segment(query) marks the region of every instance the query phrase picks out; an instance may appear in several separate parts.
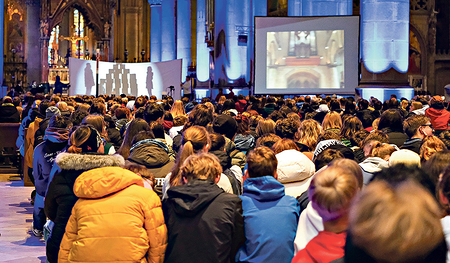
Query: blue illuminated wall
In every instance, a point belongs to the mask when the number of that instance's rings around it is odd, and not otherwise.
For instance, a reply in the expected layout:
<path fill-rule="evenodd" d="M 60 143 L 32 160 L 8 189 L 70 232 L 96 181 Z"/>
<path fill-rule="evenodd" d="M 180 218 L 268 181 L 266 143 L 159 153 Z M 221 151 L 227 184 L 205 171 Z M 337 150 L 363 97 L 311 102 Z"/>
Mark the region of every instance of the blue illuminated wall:
<path fill-rule="evenodd" d="M 247 57 L 248 46 L 238 46 L 238 32 L 236 32 L 236 25 L 249 26 L 250 0 L 216 0 L 215 3 L 215 74 L 215 82 L 219 84 L 219 80 L 224 80 L 230 83 L 232 83 L 238 80 L 248 80 L 248 76 L 247 74 L 249 66 L 247 62 L 248 56 Z"/>
<path fill-rule="evenodd" d="M 0 10 L 2 10 L 0 13 L 0 42 L 2 45 L 0 46 L 4 47 L 4 11 L 3 13 L 4 7 L 4 0 L 0 0 Z M 4 50 L 3 47 L 0 51 L 0 81 L 1 79 L 3 84 L 3 60 L 4 56 L 3 55 Z M 6 95 L 7 94 L 0 94 L 2 97 Z M 0 88 L 3 92 L 3 89 L 0 85 Z M 1 86 L 1 82 L 0 84 Z"/>
<path fill-rule="evenodd" d="M 161 60 L 161 4 L 154 4 L 150 3 L 151 5 L 151 57 L 150 55 L 151 62 L 160 62 Z"/>
<path fill-rule="evenodd" d="M 197 68 L 196 66 L 197 79 L 202 82 L 209 81 L 209 50 L 206 43 L 205 44 L 206 30 L 205 26 L 206 20 L 206 9 L 205 0 L 197 0 Z"/>
<path fill-rule="evenodd" d="M 162 15 L 161 20 L 162 18 L 161 29 L 161 61 L 168 61 L 176 59 L 175 25 L 175 0 L 164 0 L 161 7 L 162 11 Z"/>
<path fill-rule="evenodd" d="M 250 16 L 250 20 L 249 24 L 251 25 L 251 30 L 249 31 L 248 44 L 248 55 L 247 64 L 249 65 L 255 64 L 251 62 L 254 61 L 254 51 L 253 53 L 254 47 L 254 17 L 257 16 L 267 16 L 267 1 L 256 1 L 252 0 L 252 15 Z M 247 76 L 251 77 L 250 66 L 248 67 Z"/>
<path fill-rule="evenodd" d="M 191 63 L 191 7 L 190 0 L 178 0 L 177 3 L 177 59 L 183 59 L 182 66 L 182 81 L 184 81 L 188 71 L 188 67 Z"/>
<path fill-rule="evenodd" d="M 401 73 L 406 73 L 408 69 L 409 35 L 409 0 L 363 0 L 361 6 L 361 45 L 362 59 L 365 67 L 369 72 L 376 73 L 381 73 L 393 68 Z"/>
<path fill-rule="evenodd" d="M 353 11 L 353 0 L 288 0 L 288 16 L 322 16 L 345 15 L 352 15 Z"/>

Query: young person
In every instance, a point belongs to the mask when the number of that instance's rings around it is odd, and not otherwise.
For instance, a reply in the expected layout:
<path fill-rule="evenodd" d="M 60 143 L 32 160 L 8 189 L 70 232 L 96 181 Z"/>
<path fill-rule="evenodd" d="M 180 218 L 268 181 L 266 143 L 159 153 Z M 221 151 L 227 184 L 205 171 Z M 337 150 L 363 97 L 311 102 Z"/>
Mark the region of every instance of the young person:
<path fill-rule="evenodd" d="M 168 242 L 164 261 L 174 263 L 181 262 L 185 263 L 194 262 L 213 262 L 217 263 L 228 262 L 234 262 L 234 258 L 238 249 L 244 242 L 244 235 L 242 211 L 242 203 L 238 196 L 224 192 L 217 184 L 221 176 L 222 170 L 220 163 L 214 155 L 206 153 L 202 153 L 195 155 L 190 155 L 179 169 L 181 184 L 171 187 L 167 192 L 167 199 L 163 200 L 164 217 L 168 231 Z"/>
<path fill-rule="evenodd" d="M 33 159 L 33 176 L 35 180 L 36 196 L 34 205 L 33 220 L 33 234 L 38 237 L 42 236 L 43 227 L 46 221 L 46 217 L 44 211 L 44 199 L 48 186 L 50 173 L 56 156 L 67 147 L 69 136 L 69 131 L 68 129 L 71 124 L 63 117 L 55 115 L 50 119 L 48 127 L 43 138 L 43 142 L 38 145 L 34 150 Z"/>
<path fill-rule="evenodd" d="M 285 195 L 285 190 L 283 185 L 277 181 L 277 166 L 278 162 L 274 152 L 266 147 L 259 147 L 250 153 L 247 161 L 248 167 L 245 173 L 244 190 L 243 195 L 241 196 L 244 213 L 244 225 L 246 241 L 244 246 L 240 248 L 236 256 L 236 262 L 291 262 L 294 252 L 294 240 L 300 211 L 298 201 L 293 197 Z"/>
<path fill-rule="evenodd" d="M 293 263 L 302 262 L 329 262 L 344 257 L 344 249 L 348 223 L 348 210 L 353 199 L 356 195 L 359 189 L 358 181 L 351 171 L 337 165 L 333 165 L 315 175 L 309 188 L 309 198 L 313 207 L 318 213 L 323 221 L 324 230 L 319 232 L 305 247 L 296 254 L 292 261 Z"/>
<path fill-rule="evenodd" d="M 47 216 L 54 224 L 52 231 L 47 241 L 46 247 L 47 253 L 47 259 L 50 263 L 54 263 L 58 262 L 58 254 L 65 229 L 73 208 L 78 198 L 74 193 L 73 186 L 78 176 L 84 172 L 89 170 L 102 167 L 123 166 L 125 161 L 121 155 L 103 155 L 104 151 L 103 142 L 99 133 L 93 128 L 89 126 L 80 126 L 70 135 L 70 146 L 66 153 L 61 153 L 55 158 L 55 163 L 59 171 L 51 180 L 53 174 L 50 174 L 50 183 L 46 194 L 44 211 Z"/>
<path fill-rule="evenodd" d="M 413 151 L 418 154 L 420 154 L 420 148 L 425 137 L 433 135 L 433 127 L 431 123 L 430 118 L 424 115 L 415 115 L 410 117 L 404 121 L 403 126 L 405 134 L 410 138 L 402 145 L 401 149 L 405 149 Z"/>
<path fill-rule="evenodd" d="M 164 254 L 166 246 L 167 232 L 159 198 L 152 190 L 145 189 L 142 177 L 128 170 L 117 167 L 104 167 L 84 172 L 77 178 L 73 187 L 74 193 L 79 199 L 72 210 L 60 248 L 58 259 L 58 263 L 71 262 L 117 262 L 121 261 L 134 262 L 163 262 Z"/>

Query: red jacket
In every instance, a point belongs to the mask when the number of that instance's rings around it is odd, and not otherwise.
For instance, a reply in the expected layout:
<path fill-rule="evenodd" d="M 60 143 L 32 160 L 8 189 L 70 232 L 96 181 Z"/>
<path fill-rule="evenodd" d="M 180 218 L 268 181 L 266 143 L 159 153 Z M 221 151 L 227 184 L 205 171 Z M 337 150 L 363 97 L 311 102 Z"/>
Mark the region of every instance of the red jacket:
<path fill-rule="evenodd" d="M 429 108 L 425 111 L 425 115 L 429 117 L 431 120 L 431 125 L 432 123 L 434 129 L 441 130 L 443 130 L 448 129 L 448 125 L 450 122 L 450 112 L 444 109 L 439 109 Z"/>
<path fill-rule="evenodd" d="M 247 105 L 247 101 L 245 100 L 237 100 L 239 101 L 235 103 L 236 110 L 240 113 L 243 113 L 245 110 Z"/>
<path fill-rule="evenodd" d="M 322 231 L 308 243 L 305 248 L 299 251 L 295 256 L 292 261 L 292 263 L 321 263 L 330 262 L 337 259 L 344 257 L 344 249 L 347 232 L 343 232 L 338 234 L 326 231 Z"/>

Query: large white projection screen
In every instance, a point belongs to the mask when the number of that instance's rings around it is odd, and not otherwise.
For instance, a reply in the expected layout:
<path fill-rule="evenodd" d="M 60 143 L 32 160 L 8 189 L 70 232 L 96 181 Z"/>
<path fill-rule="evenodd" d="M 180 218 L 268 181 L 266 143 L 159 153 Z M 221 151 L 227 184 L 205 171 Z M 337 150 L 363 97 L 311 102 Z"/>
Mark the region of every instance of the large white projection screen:
<path fill-rule="evenodd" d="M 354 90 L 358 85 L 359 31 L 359 16 L 336 16 L 332 17 L 255 17 L 255 94 L 315 94 L 319 93 L 354 94 Z"/>
<path fill-rule="evenodd" d="M 125 63 L 99 62 L 99 73 L 98 77 L 99 89 L 99 95 L 105 94 L 109 95 L 113 94 L 118 95 L 122 94 L 138 96 L 143 95 L 149 96 L 154 95 L 160 99 L 164 91 L 175 99 L 181 99 L 181 90 L 180 86 L 181 76 L 181 59 L 164 62 L 150 63 Z M 96 61 L 91 61 L 75 59 L 70 58 L 69 71 L 71 87 L 69 90 L 69 95 L 95 95 L 96 89 Z M 171 85 L 175 88 L 172 94 L 169 88 Z"/>

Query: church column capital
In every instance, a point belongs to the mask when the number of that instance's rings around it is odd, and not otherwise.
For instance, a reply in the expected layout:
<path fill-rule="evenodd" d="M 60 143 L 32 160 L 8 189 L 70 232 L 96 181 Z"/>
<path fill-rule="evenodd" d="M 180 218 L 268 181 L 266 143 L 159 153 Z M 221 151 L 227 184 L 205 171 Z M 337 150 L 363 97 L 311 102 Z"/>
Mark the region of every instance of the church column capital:
<path fill-rule="evenodd" d="M 27 6 L 40 6 L 40 0 L 26 0 L 25 3 Z"/>

